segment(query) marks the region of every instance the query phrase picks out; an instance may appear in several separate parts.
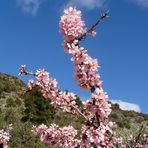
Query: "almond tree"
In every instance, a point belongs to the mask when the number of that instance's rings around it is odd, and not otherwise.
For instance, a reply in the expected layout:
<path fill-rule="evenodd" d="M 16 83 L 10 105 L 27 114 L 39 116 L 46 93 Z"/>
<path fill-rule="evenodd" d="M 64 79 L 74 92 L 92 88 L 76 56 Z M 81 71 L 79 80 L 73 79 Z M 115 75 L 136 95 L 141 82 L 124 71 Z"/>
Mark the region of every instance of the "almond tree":
<path fill-rule="evenodd" d="M 111 111 L 111 106 L 108 102 L 108 97 L 107 93 L 103 90 L 102 86 L 102 82 L 98 73 L 98 69 L 100 66 L 98 63 L 97 59 L 94 59 L 88 54 L 86 49 L 80 45 L 81 40 L 82 40 L 89 34 L 94 36 L 96 34 L 95 29 L 98 24 L 108 17 L 108 12 L 102 14 L 101 16 L 93 26 L 87 29 L 84 22 L 81 17 L 81 12 L 71 7 L 64 10 L 64 13 L 59 22 L 60 31 L 63 36 L 63 44 L 64 50 L 68 53 L 72 55 L 71 61 L 73 62 L 74 66 L 74 77 L 81 89 L 85 89 L 91 92 L 90 100 L 83 103 L 83 108 L 79 108 L 76 102 L 76 94 L 71 92 L 63 91 L 59 89 L 57 81 L 53 78 L 48 75 L 50 74 L 43 69 L 38 70 L 34 73 L 28 72 L 25 65 L 22 65 L 19 72 L 19 75 L 25 74 L 26 75 L 31 75 L 35 76 L 36 80 L 29 80 L 28 86 L 30 90 L 35 87 L 42 93 L 45 98 L 50 100 L 51 104 L 56 107 L 61 109 L 62 111 L 72 113 L 76 115 L 82 116 L 85 120 L 85 124 L 82 125 L 80 138 L 77 135 L 77 131 L 74 127 L 70 126 L 62 127 L 62 128 L 55 124 L 51 124 L 49 127 L 43 124 L 38 126 L 33 126 L 32 130 L 34 134 L 39 136 L 41 141 L 47 144 L 48 147 L 52 148 L 56 147 L 67 148 L 108 148 L 115 147 L 119 145 L 124 148 L 126 146 L 122 144 L 122 139 L 115 137 L 112 129 L 115 128 L 115 123 L 108 120 L 108 116 L 110 115 Z"/>

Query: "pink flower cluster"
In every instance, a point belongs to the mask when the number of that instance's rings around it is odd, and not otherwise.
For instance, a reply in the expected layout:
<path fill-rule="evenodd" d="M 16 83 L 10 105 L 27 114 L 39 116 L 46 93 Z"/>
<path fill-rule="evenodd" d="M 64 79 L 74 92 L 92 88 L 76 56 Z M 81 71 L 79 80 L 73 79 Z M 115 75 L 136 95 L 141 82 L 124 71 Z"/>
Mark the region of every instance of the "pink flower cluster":
<path fill-rule="evenodd" d="M 0 129 L 0 145 L 4 146 L 3 147 L 3 148 L 7 148 L 7 144 L 10 138 L 9 132 L 6 131 L 2 129 L 1 131 Z"/>
<path fill-rule="evenodd" d="M 47 127 L 47 126 L 43 124 L 38 126 L 33 126 L 32 132 L 36 135 L 40 137 L 40 140 L 46 144 L 50 147 L 54 148 L 58 147 L 63 148 L 77 148 L 75 147 L 84 148 L 96 146 L 96 148 L 111 148 L 111 143 L 108 135 L 108 137 L 107 138 L 106 134 L 112 134 L 112 128 L 114 128 L 114 124 L 113 122 L 109 122 L 105 125 L 102 123 L 99 124 L 101 125 L 97 128 L 95 128 L 92 126 L 83 125 L 82 128 L 82 135 L 80 140 L 76 139 L 77 131 L 72 126 L 64 127 L 61 128 L 55 124 L 51 124 L 50 127 Z"/>
<path fill-rule="evenodd" d="M 91 99 L 85 102 L 83 102 L 84 106 L 85 112 L 91 121 L 95 116 L 96 115 L 97 115 L 100 121 L 108 117 L 108 116 L 111 112 L 111 108 L 110 110 L 111 105 L 107 102 L 108 98 L 108 97 L 105 92 L 102 91 L 104 90 L 97 88 L 96 87 L 95 93 L 93 93 L 92 92 Z"/>
<path fill-rule="evenodd" d="M 75 68 L 75 75 L 74 73 L 75 78 L 79 85 L 82 89 L 91 89 L 93 87 L 99 87 L 101 84 L 100 77 L 98 73 L 97 75 L 99 65 L 98 64 L 97 59 L 94 59 L 89 56 L 86 50 L 83 49 L 85 48 L 80 47 L 77 45 L 78 41 L 76 40 L 74 40 L 73 43 L 65 42 L 64 43 L 64 49 L 73 56 L 71 60 L 74 64 Z"/>
<path fill-rule="evenodd" d="M 114 129 L 114 124 L 113 122 L 109 122 L 105 124 L 101 122 L 100 121 L 100 126 L 98 127 L 91 126 L 87 125 L 83 125 L 82 128 L 83 138 L 82 136 L 83 145 L 89 147 L 97 146 L 97 148 L 111 148 L 111 143 L 109 137 L 110 134 L 111 136 L 112 132 L 113 127 Z"/>
<path fill-rule="evenodd" d="M 86 50 L 83 49 L 85 48 L 80 47 L 77 39 L 81 37 L 82 35 L 86 33 L 87 30 L 84 27 L 84 21 L 82 21 L 81 16 L 81 12 L 76 10 L 76 9 L 71 7 L 69 8 L 64 10 L 64 14 L 61 18 L 59 25 L 60 26 L 60 30 L 64 37 L 64 41 L 63 44 L 65 51 L 66 51 L 73 55 L 72 61 L 74 62 L 75 70 L 75 78 L 76 80 L 79 84 L 81 88 L 85 89 L 89 89 L 94 86 L 99 86 L 101 82 L 99 79 L 101 77 L 96 73 L 98 70 L 98 63 L 96 59 L 93 59 L 88 55 Z"/>
<path fill-rule="evenodd" d="M 54 148 L 58 147 L 63 148 L 74 148 L 76 147 L 77 141 L 75 138 L 75 137 L 77 134 L 77 130 L 76 130 L 71 126 L 69 126 L 61 128 L 55 124 L 51 124 L 50 127 L 45 126 L 47 125 L 41 124 L 43 125 L 39 125 L 38 127 L 35 126 L 34 125 L 32 130 L 34 134 L 39 136 L 41 141 L 42 141 L 50 147 Z"/>
<path fill-rule="evenodd" d="M 42 93 L 44 97 L 50 99 L 52 105 L 53 105 L 60 108 L 64 111 L 67 112 L 71 112 L 76 113 L 75 108 L 74 110 L 73 106 L 77 107 L 76 104 L 75 99 L 76 101 L 76 95 L 73 93 L 68 92 L 64 91 L 60 91 L 57 86 L 57 80 L 50 77 L 49 78 L 49 73 L 47 72 L 43 69 L 44 70 L 37 70 L 35 74 L 37 80 L 35 82 L 32 80 L 29 81 L 28 85 L 29 89 L 32 89 L 33 87 L 37 87 Z"/>
<path fill-rule="evenodd" d="M 100 76 L 97 74 L 96 73 L 98 70 L 98 63 L 96 59 L 92 59 L 87 53 L 87 51 L 82 48 L 80 48 L 80 49 L 76 51 L 73 55 L 73 58 L 71 60 L 73 61 L 75 68 L 75 78 L 78 83 L 82 89 L 91 89 L 91 88 L 96 86 L 100 86 L 101 82 L 100 80 Z"/>
<path fill-rule="evenodd" d="M 70 42 L 79 37 L 85 32 L 87 31 L 84 28 L 85 25 L 81 18 L 81 11 L 78 11 L 74 8 L 70 7 L 70 8 L 64 10 L 64 14 L 61 18 L 60 23 L 60 33 L 61 31 L 64 36 L 64 41 L 65 39 L 67 43 L 67 41 Z"/>

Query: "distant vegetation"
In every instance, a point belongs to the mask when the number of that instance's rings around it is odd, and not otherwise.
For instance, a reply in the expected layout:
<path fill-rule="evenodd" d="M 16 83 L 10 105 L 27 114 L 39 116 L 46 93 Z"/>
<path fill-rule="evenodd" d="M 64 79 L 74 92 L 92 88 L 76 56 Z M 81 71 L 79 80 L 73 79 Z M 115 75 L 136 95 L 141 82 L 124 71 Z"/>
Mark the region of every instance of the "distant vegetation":
<path fill-rule="evenodd" d="M 17 78 L 9 75 L 0 73 L 0 129 L 4 128 L 7 124 L 13 123 L 13 128 L 11 132 L 11 139 L 8 145 L 13 148 L 33 148 L 45 148 L 46 146 L 36 137 L 31 133 L 31 129 L 33 125 L 37 125 L 43 123 L 48 125 L 52 123 L 55 123 L 61 126 L 69 125 L 73 125 L 76 129 L 80 130 L 81 124 L 85 123 L 82 118 L 74 116 L 68 113 L 64 113 L 50 105 L 50 102 L 45 99 L 37 90 L 28 91 L 26 85 L 21 81 Z M 122 136 L 126 140 L 131 133 L 136 133 L 140 128 L 142 124 L 147 124 L 148 120 L 148 114 L 139 113 L 132 111 L 124 111 L 120 109 L 118 104 L 112 104 L 112 113 L 110 116 L 111 120 L 116 122 L 119 127 L 117 133 Z M 79 97 L 77 97 L 77 104 L 81 107 L 82 103 Z M 148 133 L 148 124 L 143 132 Z"/>

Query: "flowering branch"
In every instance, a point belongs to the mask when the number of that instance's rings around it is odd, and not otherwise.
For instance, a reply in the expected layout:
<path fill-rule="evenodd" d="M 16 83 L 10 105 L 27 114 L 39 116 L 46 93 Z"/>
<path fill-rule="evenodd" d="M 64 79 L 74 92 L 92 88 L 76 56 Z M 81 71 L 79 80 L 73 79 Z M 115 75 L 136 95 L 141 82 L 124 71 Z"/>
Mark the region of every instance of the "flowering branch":
<path fill-rule="evenodd" d="M 41 71 L 38 70 L 36 73 L 28 72 L 26 69 L 26 65 L 22 65 L 19 70 L 19 75 L 31 75 L 37 77 L 38 81 L 34 84 L 33 80 L 30 80 L 28 84 L 29 89 L 31 89 L 36 86 L 40 87 L 41 88 L 41 92 L 43 92 L 44 96 L 44 97 L 48 98 L 46 97 L 51 98 L 49 97 L 53 98 L 54 97 L 50 94 L 49 90 L 50 89 L 49 87 L 47 91 L 47 88 L 43 88 L 44 86 L 44 78 L 46 81 L 46 86 L 47 84 L 47 80 L 50 81 L 52 80 L 52 78 L 48 78 L 48 73 L 43 70 Z M 74 102 L 71 102 L 75 100 L 70 101 L 66 99 L 68 98 L 65 97 L 65 99 L 63 96 L 62 100 L 63 98 L 64 102 L 67 102 L 67 105 L 71 107 L 72 107 L 72 109 L 76 111 L 76 113 L 77 113 L 83 117 L 87 122 L 89 122 L 87 117 L 81 112 L 77 105 L 76 106 Z M 58 89 L 57 91 L 55 88 L 52 88 L 50 91 L 53 91 L 50 93 L 55 93 L 54 99 L 60 95 L 58 94 L 63 92 L 62 91 Z M 56 82 L 48 82 L 51 83 L 58 83 Z M 70 111 L 71 111 L 71 109 L 69 110 L 65 110 L 69 112 Z M 55 100 L 53 101 L 58 101 L 59 100 Z M 54 105 L 55 102 L 53 102 Z M 68 97 L 70 97 L 69 95 Z"/>
<path fill-rule="evenodd" d="M 71 126 L 69 126 L 61 128 L 55 124 L 51 124 L 50 127 L 47 127 L 47 126 L 43 124 L 38 126 L 33 126 L 32 131 L 34 134 L 39 136 L 42 142 L 46 143 L 49 147 L 55 148 L 59 147 L 64 148 L 74 148 L 75 145 L 76 147 L 76 142 L 78 142 L 78 140 L 74 138 L 77 134 L 77 130 L 76 130 Z"/>
<path fill-rule="evenodd" d="M 71 8 L 64 10 L 64 14 L 61 18 L 60 23 L 60 30 L 62 34 L 64 37 L 64 41 L 63 43 L 65 51 L 66 51 L 73 56 L 71 60 L 74 64 L 75 70 L 75 78 L 81 88 L 90 90 L 92 94 L 91 99 L 91 100 L 85 103 L 84 106 L 84 112 L 85 116 L 89 119 L 90 123 L 86 122 L 86 126 L 82 127 L 83 129 L 82 136 L 82 140 L 85 146 L 87 147 L 91 147 L 103 146 L 102 143 L 103 141 L 104 143 L 106 138 L 106 147 L 108 145 L 109 147 L 109 142 L 107 142 L 109 140 L 105 134 L 108 131 L 112 132 L 111 131 L 106 129 L 109 123 L 103 123 L 105 118 L 107 118 L 111 111 L 110 106 L 111 105 L 107 103 L 108 97 L 106 94 L 103 90 L 101 85 L 102 83 L 99 74 L 97 74 L 99 65 L 98 64 L 97 60 L 89 56 L 86 50 L 85 51 L 83 47 L 80 47 L 79 42 L 89 33 L 93 34 L 93 32 L 96 26 L 100 23 L 106 18 L 108 17 L 108 12 L 105 13 L 101 15 L 100 19 L 89 29 L 84 28 L 85 25 L 81 18 L 81 12 L 76 10 L 76 9 L 69 7 Z M 104 128 L 104 138 L 100 139 L 101 130 L 99 129 Z M 96 137 L 92 137 L 95 133 Z"/>
<path fill-rule="evenodd" d="M 24 74 L 25 75 L 38 76 L 36 74 L 32 72 L 28 72 L 26 69 L 26 65 L 21 65 L 21 67 L 19 69 L 19 74 L 18 75 L 20 76 Z"/>

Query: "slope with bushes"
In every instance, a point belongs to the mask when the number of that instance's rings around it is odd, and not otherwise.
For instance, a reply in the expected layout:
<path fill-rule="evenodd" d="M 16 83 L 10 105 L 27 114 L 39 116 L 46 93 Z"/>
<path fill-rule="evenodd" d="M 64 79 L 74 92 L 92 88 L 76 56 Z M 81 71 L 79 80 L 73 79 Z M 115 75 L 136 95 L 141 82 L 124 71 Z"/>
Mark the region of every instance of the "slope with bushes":
<path fill-rule="evenodd" d="M 37 125 L 43 123 L 48 125 L 52 123 L 55 123 L 61 126 L 69 125 L 73 125 L 75 128 L 79 130 L 84 121 L 82 118 L 73 115 L 69 113 L 64 113 L 50 105 L 50 103 L 36 90 L 28 91 L 27 87 L 22 81 L 15 77 L 5 74 L 0 73 L 0 129 L 6 126 L 11 123 L 13 124 L 11 132 L 11 138 L 9 144 L 10 147 L 20 148 L 32 148 L 32 144 L 34 148 L 46 147 L 39 139 L 32 134 L 31 129 L 33 125 Z M 123 137 L 123 140 L 127 140 L 130 134 L 136 134 L 142 125 L 145 125 L 144 133 L 148 133 L 148 128 L 147 124 L 148 120 L 148 114 L 139 113 L 132 111 L 124 111 L 120 109 L 118 104 L 112 104 L 112 112 L 110 116 L 111 120 L 116 122 L 119 127 L 117 131 L 118 135 Z M 79 97 L 77 97 L 77 102 L 80 107 L 82 105 L 81 101 Z"/>

